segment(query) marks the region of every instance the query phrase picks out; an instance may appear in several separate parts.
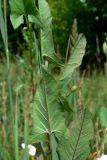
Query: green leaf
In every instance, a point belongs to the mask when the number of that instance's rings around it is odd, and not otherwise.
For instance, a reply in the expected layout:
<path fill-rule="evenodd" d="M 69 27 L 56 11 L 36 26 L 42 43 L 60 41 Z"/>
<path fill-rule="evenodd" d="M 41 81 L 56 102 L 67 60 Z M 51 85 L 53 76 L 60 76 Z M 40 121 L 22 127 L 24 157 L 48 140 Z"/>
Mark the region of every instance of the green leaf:
<path fill-rule="evenodd" d="M 81 64 L 83 56 L 84 56 L 86 44 L 86 40 L 83 34 L 80 34 L 76 43 L 73 50 L 71 55 L 67 63 L 68 64 L 65 64 L 63 72 L 61 76 L 60 80 L 64 80 L 69 77 L 72 76 L 73 73 L 76 68 L 79 67 L 80 63 Z"/>
<path fill-rule="evenodd" d="M 89 141 L 92 139 L 93 135 L 93 128 L 91 118 L 89 113 L 85 111 L 85 112 L 82 113 L 74 119 L 70 126 L 70 132 L 72 133 L 66 133 L 63 137 L 61 142 L 59 146 L 59 152 L 61 160 L 86 160 L 88 155 L 90 152 Z"/>
<path fill-rule="evenodd" d="M 15 29 L 19 27 L 20 25 L 24 23 L 23 15 L 13 14 L 9 17 L 11 17 L 11 21 L 14 28 Z"/>
<path fill-rule="evenodd" d="M 51 136 L 53 132 L 55 135 L 59 137 L 63 132 L 63 131 L 65 128 L 65 124 L 63 115 L 60 109 L 60 107 L 57 100 L 58 94 L 59 93 L 58 90 L 57 82 L 55 80 L 52 76 L 52 75 L 48 73 L 45 69 L 43 69 L 44 75 L 43 81 L 42 79 L 40 84 L 37 89 L 36 94 L 34 101 L 34 126 L 35 138 L 32 138 L 36 141 L 38 141 L 38 138 L 43 140 L 44 137 L 44 141 L 47 141 L 48 139 L 48 135 Z"/>
<path fill-rule="evenodd" d="M 57 150 L 58 143 L 53 133 L 51 137 L 52 143 L 52 160 L 59 160 Z"/>
<path fill-rule="evenodd" d="M 33 16 L 36 18 L 32 20 L 34 21 L 32 22 L 36 23 L 37 21 L 37 24 L 40 24 L 40 20 L 38 18 L 38 11 L 35 4 L 34 0 L 9 0 L 10 5 L 11 9 L 11 13 L 10 17 L 12 24 L 14 28 L 15 29 L 20 26 L 20 25 L 24 23 L 24 17 L 27 18 L 31 16 Z"/>
<path fill-rule="evenodd" d="M 100 120 L 101 124 L 103 127 L 107 127 L 107 108 L 105 107 L 101 107 L 100 111 L 99 115 L 100 113 Z"/>
<path fill-rule="evenodd" d="M 5 43 L 5 28 L 4 25 L 5 27 L 4 20 L 3 14 L 1 0 L 0 3 L 0 26 L 1 34 L 3 39 L 4 45 Z"/>
<path fill-rule="evenodd" d="M 67 98 L 66 98 L 62 95 L 60 95 L 59 98 L 59 103 L 60 101 L 62 111 L 72 112 L 72 109 L 71 109 L 69 104 Z"/>
<path fill-rule="evenodd" d="M 40 0 L 38 1 L 39 5 L 39 12 L 41 21 L 43 25 L 43 29 L 41 31 L 41 48 L 42 56 L 45 57 L 52 62 L 56 63 L 60 65 L 61 65 L 61 62 L 55 53 L 53 40 L 52 33 L 52 19 L 49 6 L 47 2 L 45 1 L 47 0 Z"/>

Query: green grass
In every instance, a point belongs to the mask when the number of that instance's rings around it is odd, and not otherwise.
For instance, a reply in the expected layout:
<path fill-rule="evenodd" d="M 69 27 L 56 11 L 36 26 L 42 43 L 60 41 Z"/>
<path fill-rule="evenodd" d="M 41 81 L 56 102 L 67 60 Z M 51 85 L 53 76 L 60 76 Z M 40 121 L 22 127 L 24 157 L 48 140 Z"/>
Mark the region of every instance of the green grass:
<path fill-rule="evenodd" d="M 82 89 L 83 105 L 87 107 L 90 111 L 92 115 L 94 130 L 94 138 L 91 145 L 92 149 L 92 151 L 97 153 L 97 156 L 100 156 L 102 153 L 107 154 L 107 132 L 106 134 L 107 123 L 106 125 L 105 123 L 107 122 L 107 87 L 106 89 L 107 83 L 107 73 L 106 75 L 98 74 L 100 75 L 93 74 L 93 76 L 91 77 L 86 77 L 83 84 Z M 105 126 L 103 125 L 105 124 Z M 94 160 L 96 160 L 95 158 Z"/>
<path fill-rule="evenodd" d="M 19 149 L 20 144 L 22 143 L 31 130 L 32 120 L 31 112 L 32 110 L 32 106 L 30 92 L 30 87 L 28 81 L 26 80 L 27 78 L 28 77 L 24 78 L 25 74 L 22 67 L 20 66 L 20 62 L 19 60 L 15 60 L 15 62 L 11 62 L 10 64 L 10 68 L 11 70 L 10 74 L 12 85 L 12 91 L 14 99 L 14 105 L 16 108 L 14 111 L 15 115 L 14 116 L 16 119 L 15 123 L 18 128 L 18 133 L 15 134 L 18 136 L 18 140 L 16 136 L 16 140 L 15 142 L 12 130 L 12 122 L 10 114 L 9 103 L 9 98 L 7 86 L 7 80 L 6 82 L 7 77 L 6 72 L 6 68 L 5 64 L 1 63 L 0 64 L 0 98 L 0 143 L 0 152 L 1 150 L 4 157 L 1 159 L 5 160 L 10 159 L 14 159 L 14 145 L 18 145 L 16 146 L 18 147 L 16 151 L 21 157 L 21 149 Z M 107 107 L 107 88 L 106 90 L 107 82 L 107 75 L 97 75 L 95 74 L 91 77 L 85 77 L 83 81 L 81 92 L 82 96 L 82 100 L 83 106 L 85 106 L 91 111 L 93 119 L 93 124 L 96 125 L 95 124 L 97 120 L 98 114 L 97 114 L 101 107 Z M 95 146 L 96 142 L 96 139 L 94 139 L 93 150 L 98 150 L 99 148 Z M 102 132 L 102 128 L 101 126 L 96 129 L 95 127 L 94 125 L 95 130 L 95 135 L 101 129 Z M 101 143 L 100 141 L 97 143 Z M 27 126 L 24 125 L 27 124 Z M 27 129 L 25 128 L 28 127 Z M 17 127 L 16 130 L 17 132 Z"/>
<path fill-rule="evenodd" d="M 99 75 L 101 74 L 97 75 L 95 73 L 92 77 L 86 78 L 85 77 L 82 89 L 82 93 L 84 100 L 84 105 L 86 105 L 92 113 L 97 107 L 101 107 L 103 106 L 107 107 L 107 97 L 106 99 L 107 93 L 107 88 L 106 90 L 107 82 L 107 75 Z"/>
<path fill-rule="evenodd" d="M 19 159 L 19 154 L 21 157 L 21 153 L 20 144 L 27 140 L 27 132 L 26 125 L 28 125 L 30 127 L 32 123 L 31 113 L 32 104 L 31 99 L 30 86 L 27 80 L 24 80 L 28 78 L 24 78 L 25 74 L 20 65 L 20 63 L 18 60 L 14 60 L 16 61 L 10 63 L 10 78 L 12 86 L 13 103 L 14 107 L 13 114 L 13 118 L 12 120 L 11 113 L 11 109 L 9 103 L 9 94 L 7 78 L 6 69 L 6 64 L 0 63 L 0 152 L 2 152 L 2 154 L 0 154 L 0 159 L 6 160 L 9 159 L 13 160 L 14 159 Z M 13 124 L 14 122 L 14 126 Z M 19 153 L 20 151 L 20 155 Z"/>

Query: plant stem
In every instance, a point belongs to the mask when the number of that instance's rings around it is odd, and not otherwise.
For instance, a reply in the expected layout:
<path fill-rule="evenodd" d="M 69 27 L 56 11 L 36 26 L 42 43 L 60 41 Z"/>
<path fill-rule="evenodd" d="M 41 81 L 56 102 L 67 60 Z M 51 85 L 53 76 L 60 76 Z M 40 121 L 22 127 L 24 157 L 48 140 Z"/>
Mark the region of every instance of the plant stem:
<path fill-rule="evenodd" d="M 9 54 L 8 45 L 8 41 L 7 26 L 7 12 L 6 8 L 7 4 L 7 0 L 4 0 L 4 25 L 5 31 L 4 36 L 5 34 L 5 43 L 4 41 L 5 48 L 6 58 L 7 72 L 7 77 L 8 85 L 9 95 L 9 99 L 11 111 L 11 114 L 12 128 L 14 132 L 14 127 L 13 129 L 14 123 L 14 115 L 13 104 L 12 91 L 10 75 L 10 63 Z"/>
<path fill-rule="evenodd" d="M 70 46 L 70 42 L 71 40 L 69 35 L 68 43 L 67 47 L 65 60 L 65 65 L 67 63 L 69 51 Z"/>
<path fill-rule="evenodd" d="M 48 136 L 48 151 L 49 151 L 47 155 L 47 160 L 52 160 L 52 146 L 51 135 L 52 135 L 51 131 L 50 120 L 48 108 L 48 102 L 46 93 L 46 89 L 45 85 L 46 87 L 45 82 L 45 78 L 44 80 L 44 84 L 43 89 L 45 97 L 45 104 L 46 102 L 45 106 L 46 104 L 46 108 L 48 123 L 48 130 L 49 132 L 47 136 Z M 44 77 L 44 76 L 43 75 L 43 77 Z"/>
<path fill-rule="evenodd" d="M 16 99 L 15 112 L 15 124 L 14 131 L 15 145 L 15 160 L 19 160 L 19 156 L 18 143 L 18 91 L 16 91 Z"/>
<path fill-rule="evenodd" d="M 11 116 L 12 131 L 11 133 L 13 134 L 14 140 L 14 144 L 16 148 L 15 142 L 17 137 L 15 137 L 15 133 L 16 129 L 15 130 L 16 125 L 14 128 L 14 113 L 13 102 L 12 87 L 10 73 L 10 62 L 9 53 L 8 44 L 8 40 L 7 25 L 7 7 L 6 9 L 7 5 L 7 0 L 4 0 L 4 5 L 3 3 L 4 9 L 4 43 L 5 49 L 6 59 L 7 73 L 7 81 L 8 85 L 9 99 L 10 106 Z M 17 154 L 19 153 L 15 152 L 15 159 L 18 160 Z M 17 148 L 14 149 L 17 150 Z M 18 142 L 18 139 L 17 140 Z"/>
<path fill-rule="evenodd" d="M 33 46 L 34 36 L 33 35 L 33 31 L 30 25 L 30 23 L 29 23 L 27 18 L 26 17 L 26 22 L 29 34 L 28 37 L 29 42 L 28 46 L 29 54 L 29 61 L 31 69 L 30 78 L 31 78 L 32 90 L 32 100 L 34 96 L 36 91 L 35 87 L 34 74 L 34 69 L 33 56 L 33 50 L 32 52 Z"/>

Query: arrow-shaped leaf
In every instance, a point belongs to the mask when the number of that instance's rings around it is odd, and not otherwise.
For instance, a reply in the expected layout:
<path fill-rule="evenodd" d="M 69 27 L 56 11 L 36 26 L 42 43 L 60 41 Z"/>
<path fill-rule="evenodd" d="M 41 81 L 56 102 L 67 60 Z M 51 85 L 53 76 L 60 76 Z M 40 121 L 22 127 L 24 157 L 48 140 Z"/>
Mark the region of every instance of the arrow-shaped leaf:
<path fill-rule="evenodd" d="M 42 56 L 45 57 L 46 57 L 53 62 L 58 64 L 61 65 L 61 61 L 59 59 L 56 55 L 55 53 L 53 40 L 52 33 L 52 19 L 50 9 L 48 3 L 47 4 L 46 0 L 40 0 L 38 1 L 39 5 L 39 12 L 42 24 L 43 24 L 43 29 L 41 31 L 41 48 Z"/>
<path fill-rule="evenodd" d="M 62 134 L 64 129 L 65 129 L 65 125 L 64 118 L 60 109 L 60 108 L 59 104 L 57 100 L 58 96 L 58 88 L 56 80 L 52 77 L 52 75 L 48 73 L 45 69 L 43 69 L 44 75 L 44 77 L 42 81 L 41 79 L 41 84 L 38 86 L 34 102 L 34 124 L 35 140 L 37 141 L 39 136 L 45 137 L 43 136 L 47 135 L 51 136 L 52 132 L 53 133 L 57 136 L 58 134 L 58 137 Z M 47 139 L 44 139 L 44 141 L 47 141 Z"/>
<path fill-rule="evenodd" d="M 88 155 L 90 152 L 89 142 L 93 137 L 93 129 L 92 122 L 89 112 L 85 111 L 84 112 L 79 115 L 80 116 L 75 117 L 74 121 L 71 124 L 70 129 L 71 135 L 67 133 L 63 138 L 60 145 L 59 146 L 59 151 L 61 160 L 86 160 Z"/>
<path fill-rule="evenodd" d="M 30 21 L 33 19 L 33 22 L 39 24 L 40 24 L 40 21 L 38 17 L 38 11 L 35 4 L 34 0 L 9 0 L 10 5 L 11 9 L 11 13 L 10 17 L 12 24 L 14 28 L 15 29 L 20 26 L 20 25 L 24 23 L 24 17 L 28 18 Z"/>
<path fill-rule="evenodd" d="M 80 63 L 81 64 L 83 56 L 84 56 L 86 44 L 86 40 L 83 34 L 80 34 L 76 43 L 72 52 L 72 54 L 69 59 L 67 63 L 68 64 L 65 64 L 62 76 L 61 76 L 60 80 L 63 80 L 70 76 L 72 76 L 72 74 L 77 67 L 79 67 Z"/>

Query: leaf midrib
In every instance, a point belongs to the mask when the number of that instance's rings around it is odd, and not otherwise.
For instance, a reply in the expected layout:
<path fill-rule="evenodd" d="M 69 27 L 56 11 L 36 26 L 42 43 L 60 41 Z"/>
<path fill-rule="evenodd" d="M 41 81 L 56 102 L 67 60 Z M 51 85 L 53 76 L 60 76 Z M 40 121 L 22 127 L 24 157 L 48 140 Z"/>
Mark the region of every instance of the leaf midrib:
<path fill-rule="evenodd" d="M 51 131 L 50 120 L 48 108 L 48 100 L 47 96 L 46 87 L 45 88 L 46 84 L 45 79 L 44 80 L 44 86 L 45 98 L 45 103 L 47 116 L 48 123 L 48 127 L 49 135 L 51 135 Z"/>
<path fill-rule="evenodd" d="M 80 129 L 79 135 L 77 141 L 74 151 L 74 153 L 72 159 L 73 160 L 74 160 L 76 151 L 77 150 L 77 146 L 78 146 L 81 134 L 83 126 L 83 122 L 84 124 L 86 109 L 83 114 L 82 123 Z"/>

